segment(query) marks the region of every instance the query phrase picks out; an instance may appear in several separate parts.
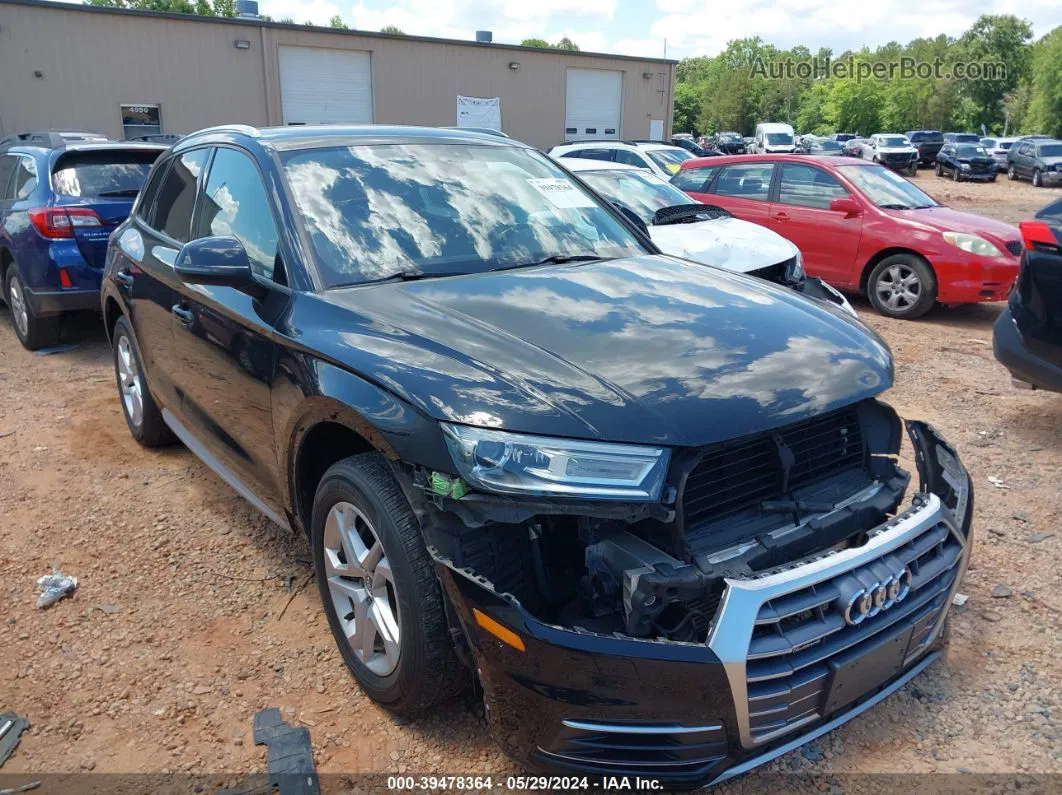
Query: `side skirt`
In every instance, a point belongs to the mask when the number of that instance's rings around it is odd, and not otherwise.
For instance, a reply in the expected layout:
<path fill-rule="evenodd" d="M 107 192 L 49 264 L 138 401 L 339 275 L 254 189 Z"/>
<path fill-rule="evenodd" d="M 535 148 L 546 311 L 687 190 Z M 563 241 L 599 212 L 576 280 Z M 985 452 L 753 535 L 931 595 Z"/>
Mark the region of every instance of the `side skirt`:
<path fill-rule="evenodd" d="M 268 518 L 281 527 L 287 530 L 291 529 L 288 521 L 273 511 L 244 484 L 214 455 L 175 417 L 169 409 L 162 408 L 162 418 L 184 445 L 226 483 Z"/>

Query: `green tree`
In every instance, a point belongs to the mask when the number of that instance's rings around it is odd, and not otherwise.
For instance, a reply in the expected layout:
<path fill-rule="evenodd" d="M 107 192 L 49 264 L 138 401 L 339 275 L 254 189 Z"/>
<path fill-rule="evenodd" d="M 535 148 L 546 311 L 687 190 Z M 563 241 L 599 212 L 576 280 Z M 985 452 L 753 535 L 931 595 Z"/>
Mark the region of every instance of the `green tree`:
<path fill-rule="evenodd" d="M 553 46 L 557 49 L 571 51 L 579 51 L 579 46 L 566 36 L 562 38 Z"/>
<path fill-rule="evenodd" d="M 340 15 L 336 14 L 329 19 L 329 27 L 333 29 L 344 30 L 348 30 L 349 28 L 343 20 Z"/>
<path fill-rule="evenodd" d="M 694 86 L 687 83 L 676 84 L 674 101 L 673 130 L 680 132 L 689 132 L 695 135 L 699 133 L 697 118 L 700 107 L 700 97 Z"/>
<path fill-rule="evenodd" d="M 1028 73 L 1031 54 L 1032 29 L 1028 22 L 1011 15 L 982 15 L 960 39 L 956 49 L 965 62 L 1000 63 L 1005 66 L 1005 74 L 994 79 L 966 80 L 960 84 L 960 95 L 973 103 L 973 118 L 969 119 L 976 128 L 983 124 L 994 128 L 1002 122 L 1004 96 L 1015 90 Z"/>
<path fill-rule="evenodd" d="M 543 48 L 549 48 L 552 46 L 545 39 L 539 38 L 528 38 L 521 41 L 521 46 L 528 47 Z"/>
<path fill-rule="evenodd" d="M 176 0 L 86 0 L 86 5 L 98 7 L 107 7 L 146 11 L 187 14 L 205 16 L 230 17 L 235 16 L 234 0 Z"/>
<path fill-rule="evenodd" d="M 398 27 L 394 25 L 387 25 L 382 28 L 380 32 L 395 35 L 404 35 L 404 31 Z"/>
<path fill-rule="evenodd" d="M 1021 128 L 1022 130 L 1058 136 L 1062 136 L 1062 26 L 1058 26 L 1036 44 L 1031 67 L 1031 82 L 1029 107 L 1027 117 Z"/>
<path fill-rule="evenodd" d="M 579 51 L 578 45 L 565 36 L 560 39 L 556 44 L 550 44 L 547 40 L 540 38 L 529 38 L 525 39 L 521 42 L 521 46 L 549 49 L 558 49 L 572 51 Z"/>

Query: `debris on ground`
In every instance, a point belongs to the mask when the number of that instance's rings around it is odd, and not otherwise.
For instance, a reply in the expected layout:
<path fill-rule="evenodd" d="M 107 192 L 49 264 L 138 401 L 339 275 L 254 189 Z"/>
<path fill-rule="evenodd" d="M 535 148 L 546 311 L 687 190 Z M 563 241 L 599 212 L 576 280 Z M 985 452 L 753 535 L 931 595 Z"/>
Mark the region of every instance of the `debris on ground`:
<path fill-rule="evenodd" d="M 1012 588 L 1004 584 L 997 584 L 993 589 L 991 593 L 993 598 L 1010 598 L 1014 593 Z"/>
<path fill-rule="evenodd" d="M 53 573 L 39 578 L 36 583 L 42 594 L 37 598 L 36 607 L 42 609 L 47 607 L 74 593 L 78 585 L 78 581 L 76 577 L 64 575 L 57 569 L 53 569 Z"/>
<path fill-rule="evenodd" d="M 253 740 L 256 745 L 266 745 L 267 767 L 270 782 L 279 789 L 280 795 L 317 795 L 319 791 L 319 782 L 315 767 L 309 729 L 302 726 L 292 726 L 283 721 L 279 708 L 268 708 L 255 713 L 253 723 Z"/>
<path fill-rule="evenodd" d="M 1009 486 L 1001 479 L 995 476 L 990 475 L 986 478 L 991 484 L 997 488 L 1002 489 L 1009 489 Z"/>
<path fill-rule="evenodd" d="M 37 349 L 34 354 L 38 356 L 45 356 L 72 351 L 80 347 L 82 343 L 78 342 L 79 343 L 66 343 Z"/>
<path fill-rule="evenodd" d="M 1044 532 L 1042 531 L 1029 534 L 1024 539 L 1026 543 L 1033 544 L 1038 544 L 1054 536 L 1055 534 L 1051 532 Z"/>
<path fill-rule="evenodd" d="M 41 785 L 41 781 L 28 782 L 28 783 L 11 788 L 0 789 L 0 795 L 16 795 L 38 789 Z"/>
<path fill-rule="evenodd" d="M 29 727 L 29 721 L 13 712 L 0 713 L 0 767 L 4 764 L 14 751 L 24 730 Z"/>
<path fill-rule="evenodd" d="M 962 593 L 956 592 L 954 596 L 952 601 L 955 606 L 960 607 L 964 606 L 968 600 L 968 596 Z"/>

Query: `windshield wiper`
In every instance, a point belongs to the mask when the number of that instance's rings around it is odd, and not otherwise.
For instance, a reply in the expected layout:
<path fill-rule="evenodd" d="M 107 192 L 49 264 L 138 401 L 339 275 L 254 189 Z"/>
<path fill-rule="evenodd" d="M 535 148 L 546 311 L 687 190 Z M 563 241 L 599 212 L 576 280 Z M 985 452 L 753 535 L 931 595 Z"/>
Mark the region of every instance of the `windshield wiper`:
<path fill-rule="evenodd" d="M 408 269 L 381 278 L 335 285 L 331 289 L 397 282 L 417 281 L 418 280 L 468 275 L 467 271 L 443 272 L 429 272 L 412 269 Z"/>
<path fill-rule="evenodd" d="M 904 210 L 917 209 L 917 207 L 913 205 L 901 204 L 895 203 L 890 204 L 882 204 L 877 206 L 883 209 L 900 210 Z"/>
<path fill-rule="evenodd" d="M 576 263 L 601 262 L 611 258 L 594 255 L 553 255 L 536 261 L 511 264 L 489 269 L 487 272 L 493 272 L 550 265 Z"/>
<path fill-rule="evenodd" d="M 106 191 L 102 191 L 97 194 L 100 197 L 135 197 L 139 193 L 139 189 L 129 188 L 130 189 L 125 189 Z"/>

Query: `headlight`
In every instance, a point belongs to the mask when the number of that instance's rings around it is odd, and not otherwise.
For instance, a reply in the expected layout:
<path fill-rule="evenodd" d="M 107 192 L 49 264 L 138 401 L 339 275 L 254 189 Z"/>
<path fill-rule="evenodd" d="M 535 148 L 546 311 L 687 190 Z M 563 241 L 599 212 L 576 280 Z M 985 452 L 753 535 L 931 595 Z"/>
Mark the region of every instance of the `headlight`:
<path fill-rule="evenodd" d="M 963 170 L 969 170 L 971 166 L 967 163 L 960 163 L 960 168 Z"/>
<path fill-rule="evenodd" d="M 946 232 L 942 235 L 947 242 L 971 254 L 988 257 L 1003 257 L 1001 251 L 994 245 L 976 234 L 953 232 Z"/>
<path fill-rule="evenodd" d="M 804 280 L 805 274 L 801 252 L 798 250 L 795 256 L 791 259 L 784 272 L 783 279 L 787 284 L 798 284 Z"/>
<path fill-rule="evenodd" d="M 572 497 L 605 500 L 654 501 L 659 499 L 669 460 L 669 449 L 643 446 L 592 442 L 516 434 L 494 430 L 442 423 L 445 439 L 461 477 L 472 485 L 486 491 L 507 494 Z"/>

